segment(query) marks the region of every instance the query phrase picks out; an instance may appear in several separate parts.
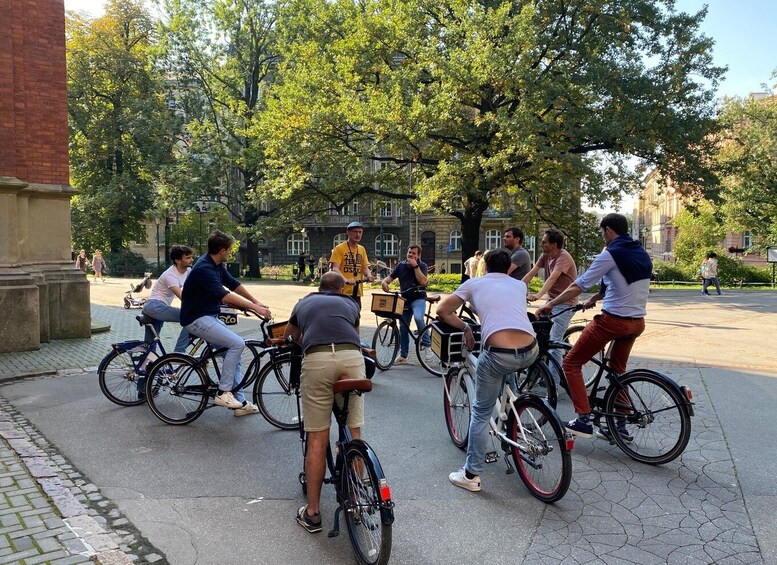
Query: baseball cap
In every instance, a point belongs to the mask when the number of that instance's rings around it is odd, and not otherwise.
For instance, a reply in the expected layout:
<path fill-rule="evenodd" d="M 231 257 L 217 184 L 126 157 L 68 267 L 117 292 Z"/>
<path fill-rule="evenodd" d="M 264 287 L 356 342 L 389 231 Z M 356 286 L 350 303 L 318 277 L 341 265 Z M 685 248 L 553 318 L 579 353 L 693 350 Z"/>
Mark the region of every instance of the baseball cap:
<path fill-rule="evenodd" d="M 364 229 L 364 227 L 362 223 L 356 221 L 349 223 L 346 229 L 348 230 L 356 228 L 359 228 Z"/>

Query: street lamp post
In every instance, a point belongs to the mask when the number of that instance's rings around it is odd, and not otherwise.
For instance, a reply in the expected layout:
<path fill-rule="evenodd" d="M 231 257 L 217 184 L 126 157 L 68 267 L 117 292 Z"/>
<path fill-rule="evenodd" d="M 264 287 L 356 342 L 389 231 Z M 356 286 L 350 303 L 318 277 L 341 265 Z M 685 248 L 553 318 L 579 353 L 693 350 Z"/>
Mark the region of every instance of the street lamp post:
<path fill-rule="evenodd" d="M 383 207 L 382 205 L 379 209 L 380 233 L 380 261 L 384 262 L 385 249 L 384 238 L 384 233 L 383 218 L 384 208 L 386 204 L 384 200 Z"/>
<path fill-rule="evenodd" d="M 156 240 L 157 262 L 157 270 L 160 266 L 160 227 L 161 219 L 158 217 L 155 218 L 156 228 Z"/>

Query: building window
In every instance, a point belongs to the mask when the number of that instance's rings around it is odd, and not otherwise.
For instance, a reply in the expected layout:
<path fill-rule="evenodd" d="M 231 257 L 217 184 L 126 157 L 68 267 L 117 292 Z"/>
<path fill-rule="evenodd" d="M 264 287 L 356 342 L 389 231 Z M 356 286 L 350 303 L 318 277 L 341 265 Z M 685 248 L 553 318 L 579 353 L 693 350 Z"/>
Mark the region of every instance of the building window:
<path fill-rule="evenodd" d="M 487 250 L 497 249 L 501 247 L 502 239 L 502 233 L 498 230 L 488 230 L 485 235 L 485 246 Z"/>
<path fill-rule="evenodd" d="M 329 208 L 329 215 L 334 216 L 342 215 L 345 216 L 354 216 L 359 214 L 359 203 L 358 199 L 356 199 L 343 206 L 341 213 L 335 208 Z"/>
<path fill-rule="evenodd" d="M 381 217 L 393 217 L 396 215 L 395 210 L 396 209 L 394 201 L 383 201 L 378 204 L 379 206 L 379 212 L 378 212 Z"/>
<path fill-rule="evenodd" d="M 450 232 L 449 240 L 449 244 L 452 251 L 461 251 L 461 233 L 458 229 Z"/>
<path fill-rule="evenodd" d="M 309 253 L 309 240 L 306 234 L 298 233 L 292 233 L 287 239 L 287 255 L 295 256 L 301 253 Z"/>
<path fill-rule="evenodd" d="M 375 240 L 375 253 L 377 258 L 386 257 L 398 257 L 399 239 L 395 234 L 388 233 L 384 233 L 383 236 L 384 247 L 382 255 L 381 253 L 380 244 L 382 236 L 378 235 Z"/>
<path fill-rule="evenodd" d="M 348 239 L 347 233 L 339 233 L 334 237 L 333 244 L 333 248 L 340 244 L 344 242 Z"/>
<path fill-rule="evenodd" d="M 745 231 L 744 233 L 743 231 L 743 247 L 746 249 L 750 248 L 752 244 L 752 239 L 751 234 L 749 231 Z"/>

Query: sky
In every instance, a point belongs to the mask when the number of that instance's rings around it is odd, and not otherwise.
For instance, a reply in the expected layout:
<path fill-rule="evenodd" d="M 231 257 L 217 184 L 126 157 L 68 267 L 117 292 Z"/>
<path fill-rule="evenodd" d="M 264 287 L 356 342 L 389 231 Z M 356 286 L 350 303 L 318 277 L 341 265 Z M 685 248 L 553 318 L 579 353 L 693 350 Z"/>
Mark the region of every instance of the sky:
<path fill-rule="evenodd" d="M 777 68 L 777 0 L 676 0 L 677 11 L 696 13 L 708 4 L 708 13 L 701 27 L 702 33 L 714 40 L 713 56 L 715 65 L 729 68 L 718 89 L 718 97 L 744 97 L 753 92 L 772 91 L 777 80 L 770 77 Z M 71 10 L 84 10 L 98 16 L 102 11 L 103 0 L 64 0 L 65 8 Z M 633 208 L 633 198 L 626 198 L 620 210 L 628 213 Z"/>

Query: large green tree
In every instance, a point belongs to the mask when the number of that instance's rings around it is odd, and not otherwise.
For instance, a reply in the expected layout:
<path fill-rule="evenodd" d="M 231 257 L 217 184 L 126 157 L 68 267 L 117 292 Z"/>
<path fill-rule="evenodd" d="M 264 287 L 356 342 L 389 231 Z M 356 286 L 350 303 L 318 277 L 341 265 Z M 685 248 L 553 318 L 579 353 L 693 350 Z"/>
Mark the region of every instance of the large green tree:
<path fill-rule="evenodd" d="M 262 160 L 263 150 L 257 139 L 246 134 L 247 127 L 262 106 L 267 83 L 271 78 L 276 58 L 274 48 L 275 5 L 259 0 L 163 0 L 164 18 L 164 47 L 176 106 L 186 118 L 185 146 L 178 153 L 178 168 L 169 176 L 164 193 L 166 205 L 171 208 L 190 207 L 196 202 L 216 202 L 227 208 L 232 216 L 243 225 L 247 234 L 247 255 L 250 276 L 258 275 L 258 248 L 255 241 L 257 219 L 266 212 L 247 197 L 247 193 L 254 193 L 261 184 L 263 172 Z"/>
<path fill-rule="evenodd" d="M 720 150 L 717 157 L 722 179 L 720 195 L 730 226 L 738 231 L 750 231 L 760 247 L 777 244 L 777 98 L 771 97 L 765 99 L 733 99 L 726 101 L 720 115 L 724 128 L 720 138 Z"/>
<path fill-rule="evenodd" d="M 714 89 L 723 71 L 711 65 L 711 41 L 698 32 L 705 11 L 692 15 L 675 12 L 672 0 L 440 0 L 436 2 L 401 0 L 287 0 L 279 18 L 281 63 L 268 105 L 252 133 L 263 138 L 267 149 L 267 189 L 297 216 L 316 215 L 362 194 L 379 192 L 381 197 L 412 198 L 414 208 L 453 215 L 461 220 L 464 256 L 474 252 L 482 216 L 489 207 L 500 209 L 517 204 L 526 211 L 525 225 L 543 221 L 576 232 L 581 194 L 595 205 L 637 189 L 646 166 L 655 166 L 678 181 L 698 185 L 709 177 L 703 160 L 714 125 Z"/>
<path fill-rule="evenodd" d="M 106 4 L 104 16 L 94 19 L 78 13 L 67 13 L 68 96 L 70 145 L 71 182 L 79 192 L 72 204 L 73 238 L 76 247 L 102 247 L 116 253 L 131 241 L 143 242 L 146 238 L 143 222 L 152 206 L 159 171 L 170 163 L 174 141 L 175 119 L 167 108 L 162 77 L 156 65 L 153 51 L 155 23 L 140 0 L 111 0 Z"/>

